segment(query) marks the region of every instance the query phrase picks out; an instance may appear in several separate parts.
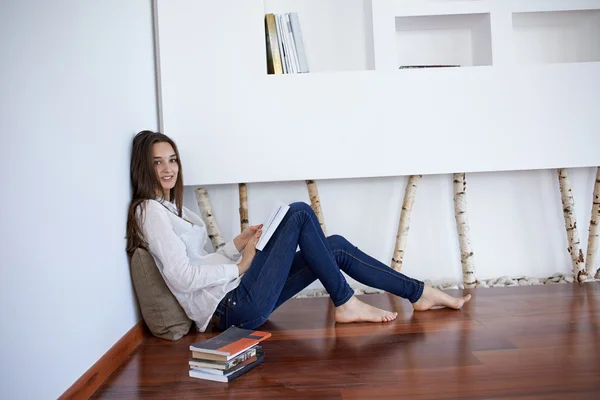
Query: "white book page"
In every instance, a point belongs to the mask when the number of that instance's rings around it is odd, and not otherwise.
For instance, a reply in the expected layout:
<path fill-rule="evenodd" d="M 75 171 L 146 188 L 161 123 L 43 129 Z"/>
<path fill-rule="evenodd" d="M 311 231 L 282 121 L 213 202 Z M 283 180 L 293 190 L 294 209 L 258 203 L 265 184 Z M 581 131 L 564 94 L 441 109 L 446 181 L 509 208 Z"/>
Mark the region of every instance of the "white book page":
<path fill-rule="evenodd" d="M 258 242 L 257 241 L 256 249 L 262 251 L 277 228 L 278 227 L 289 208 L 290 207 L 286 204 L 278 202 L 275 207 L 271 214 L 263 226 L 263 231 L 261 236 Z"/>

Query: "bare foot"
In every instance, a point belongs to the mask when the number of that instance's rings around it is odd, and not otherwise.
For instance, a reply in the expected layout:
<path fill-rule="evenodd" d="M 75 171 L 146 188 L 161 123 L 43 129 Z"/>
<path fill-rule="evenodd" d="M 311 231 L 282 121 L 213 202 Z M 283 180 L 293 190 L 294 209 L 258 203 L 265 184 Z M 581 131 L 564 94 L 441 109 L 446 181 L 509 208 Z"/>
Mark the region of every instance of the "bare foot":
<path fill-rule="evenodd" d="M 397 316 L 397 312 L 391 312 L 380 309 L 367 304 L 361 301 L 357 298 L 353 296 L 349 301 L 335 309 L 334 312 L 336 322 L 342 323 L 357 322 L 386 322 L 393 321 Z"/>
<path fill-rule="evenodd" d="M 455 309 L 460 309 L 467 302 L 471 299 L 471 294 L 458 298 L 453 297 L 446 293 L 438 289 L 425 285 L 423 293 L 420 299 L 415 303 L 412 304 L 415 311 L 424 311 L 436 306 L 443 306 Z"/>

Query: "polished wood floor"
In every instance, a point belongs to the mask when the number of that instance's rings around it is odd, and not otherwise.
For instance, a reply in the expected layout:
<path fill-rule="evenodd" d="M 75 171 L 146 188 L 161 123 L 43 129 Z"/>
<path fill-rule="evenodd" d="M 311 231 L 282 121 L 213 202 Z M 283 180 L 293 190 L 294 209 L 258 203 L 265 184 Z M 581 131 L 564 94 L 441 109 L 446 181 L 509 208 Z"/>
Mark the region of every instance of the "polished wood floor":
<path fill-rule="evenodd" d="M 462 310 L 439 309 L 415 313 L 407 301 L 388 295 L 365 295 L 360 297 L 370 304 L 398 311 L 400 316 L 393 323 L 335 325 L 329 298 L 294 299 L 283 305 L 261 329 L 272 332 L 272 337 L 264 342 L 265 363 L 228 384 L 203 381 L 188 377 L 189 344 L 213 336 L 216 332 L 192 333 L 174 343 L 155 338 L 146 338 L 95 394 L 95 398 L 207 399 L 212 398 L 265 399 L 315 399 L 319 398 L 352 399 L 600 399 L 600 282 L 579 284 L 562 284 L 507 288 L 486 288 L 471 290 L 474 299 Z M 451 291 L 455 295 L 464 291 Z"/>

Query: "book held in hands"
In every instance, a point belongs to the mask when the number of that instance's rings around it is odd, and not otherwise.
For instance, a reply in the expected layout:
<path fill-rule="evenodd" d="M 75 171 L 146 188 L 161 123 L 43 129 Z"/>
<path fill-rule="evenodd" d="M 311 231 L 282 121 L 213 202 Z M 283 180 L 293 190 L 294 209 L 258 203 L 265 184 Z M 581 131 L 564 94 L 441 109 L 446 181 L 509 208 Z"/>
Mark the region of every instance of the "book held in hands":
<path fill-rule="evenodd" d="M 256 249 L 262 251 L 268 242 L 283 219 L 290 207 L 288 205 L 281 202 L 277 202 L 276 206 L 269 217 L 263 225 L 263 232 L 256 245 Z"/>

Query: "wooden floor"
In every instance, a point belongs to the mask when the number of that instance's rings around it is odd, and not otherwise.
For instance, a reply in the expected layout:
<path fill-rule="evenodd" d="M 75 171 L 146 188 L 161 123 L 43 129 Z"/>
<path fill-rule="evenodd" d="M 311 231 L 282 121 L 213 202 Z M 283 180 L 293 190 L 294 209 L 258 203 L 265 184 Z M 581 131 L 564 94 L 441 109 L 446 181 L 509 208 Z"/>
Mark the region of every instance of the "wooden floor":
<path fill-rule="evenodd" d="M 385 324 L 334 324 L 329 298 L 294 299 L 283 305 L 260 330 L 272 331 L 272 337 L 264 342 L 265 363 L 228 384 L 203 381 L 188 377 L 189 344 L 214 336 L 216 332 L 192 333 L 174 343 L 155 338 L 146 339 L 95 394 L 95 398 L 206 399 L 210 398 L 271 399 L 297 398 L 302 399 L 506 399 L 600 399 L 600 282 L 581 284 L 562 284 L 507 288 L 484 288 L 471 290 L 474 299 L 462 310 L 439 309 L 415 313 L 407 301 L 388 295 L 365 295 L 360 297 L 370 304 L 399 311 L 398 320 Z M 464 291 L 451 291 L 455 295 Z"/>

